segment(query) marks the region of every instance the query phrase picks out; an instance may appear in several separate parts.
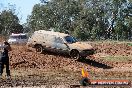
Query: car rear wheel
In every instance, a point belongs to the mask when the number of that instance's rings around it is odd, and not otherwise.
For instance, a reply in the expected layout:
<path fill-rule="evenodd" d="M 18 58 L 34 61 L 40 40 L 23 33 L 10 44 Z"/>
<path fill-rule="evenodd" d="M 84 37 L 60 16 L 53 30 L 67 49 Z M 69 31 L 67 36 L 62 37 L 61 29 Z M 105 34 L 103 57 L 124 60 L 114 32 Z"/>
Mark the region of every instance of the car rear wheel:
<path fill-rule="evenodd" d="M 43 47 L 41 45 L 37 45 L 36 47 L 35 45 L 36 52 L 41 53 L 43 53 Z"/>
<path fill-rule="evenodd" d="M 76 50 L 72 50 L 70 53 L 71 58 L 76 59 L 76 60 L 80 59 L 80 56 L 79 51 Z"/>

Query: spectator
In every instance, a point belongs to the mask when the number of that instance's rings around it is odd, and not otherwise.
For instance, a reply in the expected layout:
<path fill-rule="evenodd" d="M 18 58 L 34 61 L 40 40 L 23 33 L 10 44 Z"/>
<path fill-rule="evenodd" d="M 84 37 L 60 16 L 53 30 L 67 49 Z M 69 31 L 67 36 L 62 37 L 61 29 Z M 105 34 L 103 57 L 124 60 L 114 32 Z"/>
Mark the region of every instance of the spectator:
<path fill-rule="evenodd" d="M 11 48 L 9 43 L 5 41 L 4 44 L 5 45 L 0 46 L 0 47 L 2 51 L 1 50 L 0 63 L 0 76 L 2 76 L 4 67 L 5 64 L 6 66 L 7 79 L 8 78 L 10 78 L 10 74 L 9 63 L 9 59 L 8 52 L 11 51 Z"/>

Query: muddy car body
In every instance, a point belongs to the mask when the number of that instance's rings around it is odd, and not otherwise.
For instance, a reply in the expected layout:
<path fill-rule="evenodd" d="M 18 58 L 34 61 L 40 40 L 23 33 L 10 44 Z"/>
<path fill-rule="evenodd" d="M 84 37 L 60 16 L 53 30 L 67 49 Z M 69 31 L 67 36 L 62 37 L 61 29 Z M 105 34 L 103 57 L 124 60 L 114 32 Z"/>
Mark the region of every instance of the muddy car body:
<path fill-rule="evenodd" d="M 12 33 L 9 37 L 8 42 L 11 44 L 26 44 L 28 40 L 28 37 L 26 33 L 16 33 L 18 34 Z"/>
<path fill-rule="evenodd" d="M 29 47 L 36 48 L 36 51 L 40 53 L 42 53 L 44 50 L 48 50 L 58 52 L 65 53 L 69 54 L 72 58 L 78 59 L 83 56 L 84 57 L 90 55 L 94 53 L 94 50 L 92 46 L 86 43 L 80 42 L 77 41 L 73 36 L 66 34 L 58 32 L 48 31 L 42 30 L 38 30 L 40 31 L 35 31 L 31 37 L 29 39 L 27 43 L 28 48 Z"/>

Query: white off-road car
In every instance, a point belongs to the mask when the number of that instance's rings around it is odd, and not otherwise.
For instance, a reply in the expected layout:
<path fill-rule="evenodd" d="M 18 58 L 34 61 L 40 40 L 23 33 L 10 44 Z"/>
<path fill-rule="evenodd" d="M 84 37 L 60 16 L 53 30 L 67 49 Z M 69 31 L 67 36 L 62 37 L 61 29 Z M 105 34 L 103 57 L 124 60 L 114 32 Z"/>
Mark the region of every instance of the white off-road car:
<path fill-rule="evenodd" d="M 37 30 L 39 31 L 35 31 L 28 40 L 27 45 L 29 47 L 35 48 L 37 52 L 41 53 L 45 50 L 49 50 L 55 52 L 59 52 L 63 53 L 67 54 L 66 53 L 70 55 L 71 57 L 75 59 L 79 59 L 81 57 L 85 57 L 89 55 L 92 55 L 94 52 L 94 50 L 92 46 L 86 43 L 82 42 L 78 42 L 73 36 L 66 34 L 58 32 L 49 31 L 41 30 Z"/>

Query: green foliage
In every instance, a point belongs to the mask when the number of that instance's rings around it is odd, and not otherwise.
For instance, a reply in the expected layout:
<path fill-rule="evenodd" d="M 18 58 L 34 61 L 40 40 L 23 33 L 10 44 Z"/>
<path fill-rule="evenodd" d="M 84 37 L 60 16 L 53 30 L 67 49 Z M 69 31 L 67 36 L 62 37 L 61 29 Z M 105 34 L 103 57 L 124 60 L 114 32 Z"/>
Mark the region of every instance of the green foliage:
<path fill-rule="evenodd" d="M 17 15 L 14 14 L 13 11 L 9 10 L 3 10 L 0 14 L 0 34 L 7 35 L 11 33 L 12 32 L 22 32 L 22 28 L 23 29 L 21 25 L 19 24 L 19 20 L 17 16 Z"/>
<path fill-rule="evenodd" d="M 91 40 L 98 39 L 115 39 L 119 40 L 124 39 L 129 39 L 131 38 L 132 30 L 131 28 L 132 24 L 131 18 L 132 10 L 131 0 L 129 0 L 129 2 L 126 0 L 80 0 L 52 0 L 48 2 L 46 1 L 48 0 L 41 0 L 42 3 L 34 5 L 32 13 L 28 18 L 27 22 L 28 26 L 28 27 L 32 29 L 31 31 L 40 30 L 48 30 L 51 28 L 55 28 L 55 31 L 65 32 L 67 30 L 72 34 L 78 38 L 82 40 L 93 39 Z"/>

